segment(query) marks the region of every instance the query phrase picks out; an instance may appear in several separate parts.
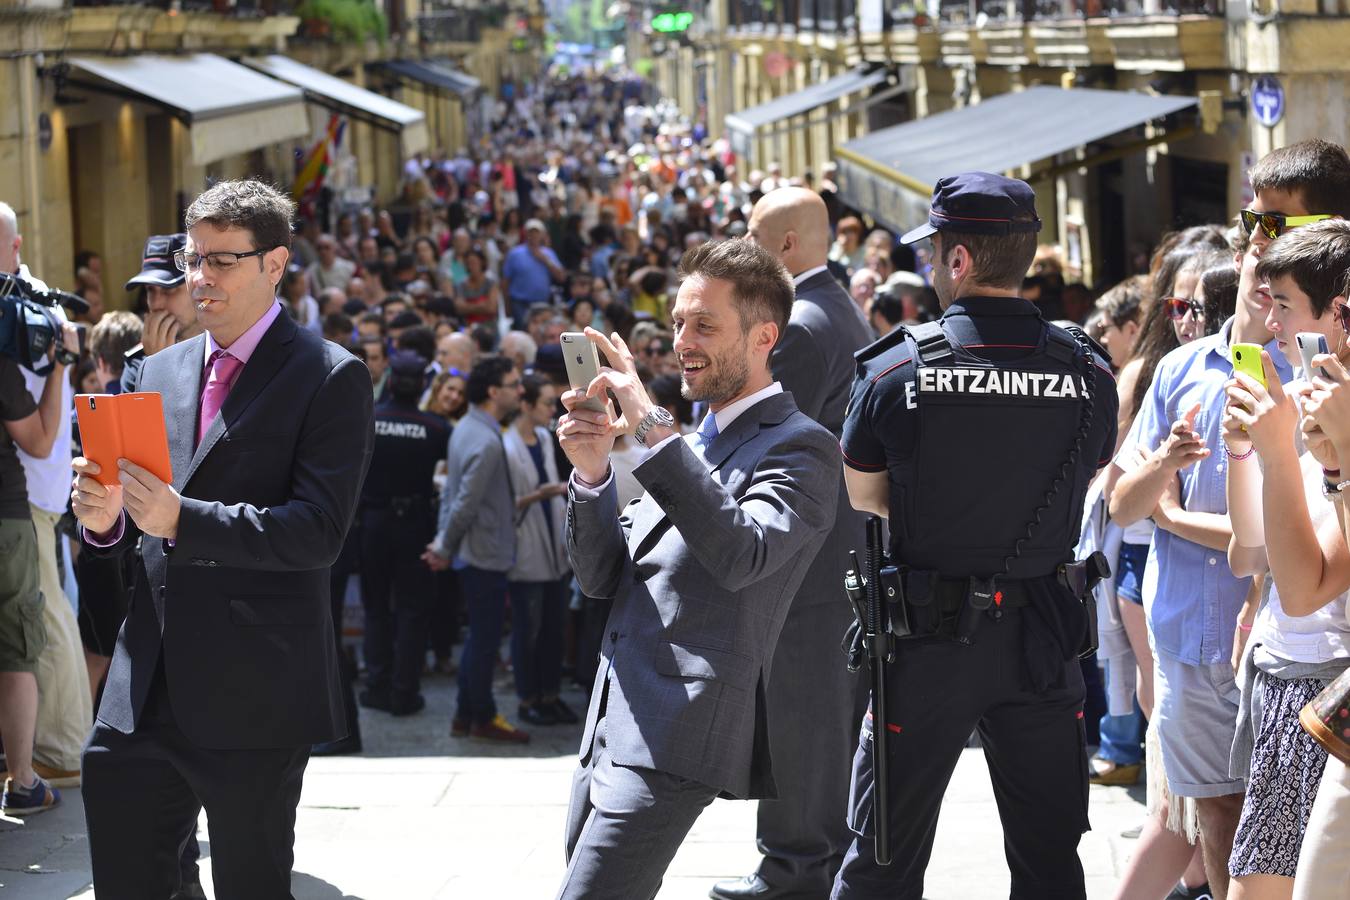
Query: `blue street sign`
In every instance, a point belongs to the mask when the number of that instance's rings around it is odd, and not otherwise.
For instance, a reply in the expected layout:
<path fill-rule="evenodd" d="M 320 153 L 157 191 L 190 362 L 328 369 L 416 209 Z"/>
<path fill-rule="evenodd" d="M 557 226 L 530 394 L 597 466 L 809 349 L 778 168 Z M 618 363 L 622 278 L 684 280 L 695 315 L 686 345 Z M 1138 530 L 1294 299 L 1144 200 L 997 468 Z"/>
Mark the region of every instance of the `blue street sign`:
<path fill-rule="evenodd" d="M 1282 119 L 1285 105 L 1285 93 L 1277 77 L 1273 75 L 1261 75 L 1254 80 L 1251 91 L 1251 105 L 1258 121 L 1266 127 L 1273 127 Z"/>

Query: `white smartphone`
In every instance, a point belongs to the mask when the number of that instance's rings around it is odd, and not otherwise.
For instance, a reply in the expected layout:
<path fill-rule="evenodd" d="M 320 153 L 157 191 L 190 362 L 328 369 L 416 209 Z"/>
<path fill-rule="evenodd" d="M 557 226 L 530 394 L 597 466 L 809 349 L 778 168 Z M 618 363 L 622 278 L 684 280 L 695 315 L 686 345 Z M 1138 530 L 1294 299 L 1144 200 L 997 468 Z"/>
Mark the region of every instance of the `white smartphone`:
<path fill-rule="evenodd" d="M 584 391 L 599 374 L 599 359 L 595 344 L 590 341 L 584 333 L 574 332 L 565 332 L 559 337 L 566 370 L 571 388 Z M 581 402 L 580 407 L 603 413 L 607 411 L 604 397 L 594 397 Z"/>
<path fill-rule="evenodd" d="M 1310 379 L 1314 376 L 1314 370 L 1311 360 L 1317 355 L 1330 353 L 1326 337 L 1319 333 L 1304 332 L 1296 334 L 1296 343 L 1300 353 L 1304 370 L 1304 377 Z M 1323 367 L 1318 367 L 1315 374 L 1324 379 L 1330 380 L 1330 376 Z"/>

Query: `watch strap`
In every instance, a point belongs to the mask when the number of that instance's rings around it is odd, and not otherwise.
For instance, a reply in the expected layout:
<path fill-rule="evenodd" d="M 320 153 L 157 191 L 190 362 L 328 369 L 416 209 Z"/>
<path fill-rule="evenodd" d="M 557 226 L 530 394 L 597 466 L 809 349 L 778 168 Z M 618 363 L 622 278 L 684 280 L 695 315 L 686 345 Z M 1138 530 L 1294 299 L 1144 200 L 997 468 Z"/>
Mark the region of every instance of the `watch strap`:
<path fill-rule="evenodd" d="M 646 448 L 646 437 L 650 430 L 658 424 L 663 424 L 669 427 L 674 425 L 674 418 L 663 407 L 655 406 L 645 415 L 635 430 L 634 437 L 639 444 Z"/>

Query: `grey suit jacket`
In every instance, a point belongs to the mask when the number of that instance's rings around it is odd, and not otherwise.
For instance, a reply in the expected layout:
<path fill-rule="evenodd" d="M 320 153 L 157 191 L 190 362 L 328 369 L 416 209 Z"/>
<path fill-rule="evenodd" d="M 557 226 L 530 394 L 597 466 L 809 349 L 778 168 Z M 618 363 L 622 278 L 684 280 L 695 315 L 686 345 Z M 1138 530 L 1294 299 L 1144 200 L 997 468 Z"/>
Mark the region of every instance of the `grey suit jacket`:
<path fill-rule="evenodd" d="M 515 554 L 514 498 L 500 424 L 477 406 L 472 407 L 454 428 L 448 445 L 447 476 L 441 501 L 435 550 L 439 555 L 490 571 L 506 572 L 513 566 Z"/>
<path fill-rule="evenodd" d="M 876 339 L 858 306 L 828 271 L 821 271 L 798 285 L 788 326 L 774 351 L 772 366 L 774 376 L 796 399 L 801 411 L 824 426 L 837 437 L 841 436 L 845 413 L 856 370 L 853 354 Z"/>
<path fill-rule="evenodd" d="M 828 429 L 836 438 L 840 437 L 856 369 L 853 353 L 872 342 L 875 337 L 856 304 L 827 270 L 806 279 L 798 288 L 788 326 L 771 360 L 774 377 L 793 393 L 801 411 Z M 851 508 L 841 475 L 837 484 L 839 509 L 836 524 L 819 549 L 793 604 L 798 607 L 847 603 L 842 591 L 842 576 L 848 565 L 848 551 L 863 549 L 865 515 Z"/>
<path fill-rule="evenodd" d="M 642 462 L 633 472 L 648 492 L 619 513 L 613 481 L 595 499 L 581 499 L 573 489 L 568 512 L 568 550 L 584 594 L 613 600 L 581 748 L 582 759 L 589 754 L 604 696 L 608 751 L 617 764 L 651 768 L 699 781 L 733 797 L 775 797 L 768 746 L 764 688 L 772 655 L 792 598 L 835 514 L 842 461 L 836 438 L 798 411 L 790 393 L 768 397 L 745 412 L 700 456 L 687 440 L 672 441 Z"/>

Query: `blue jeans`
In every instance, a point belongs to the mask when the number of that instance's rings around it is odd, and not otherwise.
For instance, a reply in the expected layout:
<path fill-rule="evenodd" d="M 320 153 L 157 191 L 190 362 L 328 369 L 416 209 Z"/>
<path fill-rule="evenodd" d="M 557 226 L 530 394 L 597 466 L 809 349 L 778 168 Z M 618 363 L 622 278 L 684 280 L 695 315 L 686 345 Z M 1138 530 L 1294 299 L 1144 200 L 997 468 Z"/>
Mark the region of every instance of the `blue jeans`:
<path fill-rule="evenodd" d="M 1131 713 L 1118 716 L 1104 715 L 1100 721 L 1100 747 L 1097 755 L 1102 759 L 1120 765 L 1133 765 L 1143 763 L 1143 742 L 1145 723 L 1140 707 L 1135 699 Z M 1107 670 L 1107 680 L 1113 677 L 1108 663 Z"/>
<path fill-rule="evenodd" d="M 493 677 L 504 624 L 507 583 L 506 574 L 467 566 L 458 571 L 462 598 L 468 617 L 468 634 L 464 644 L 458 677 L 458 698 L 455 718 L 476 725 L 486 725 L 496 717 L 497 711 L 493 695 Z"/>
<path fill-rule="evenodd" d="M 524 702 L 557 698 L 560 686 L 564 633 L 564 620 L 571 575 L 553 581 L 537 582 L 509 582 L 512 613 L 512 660 L 518 697 Z"/>

